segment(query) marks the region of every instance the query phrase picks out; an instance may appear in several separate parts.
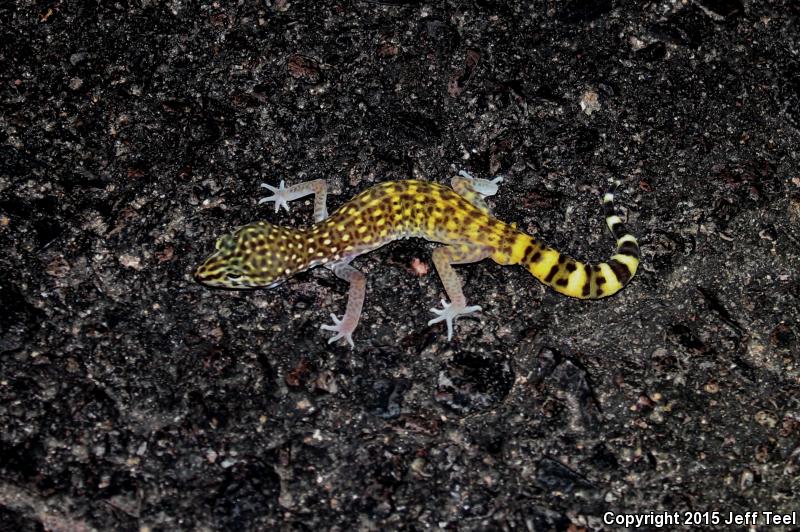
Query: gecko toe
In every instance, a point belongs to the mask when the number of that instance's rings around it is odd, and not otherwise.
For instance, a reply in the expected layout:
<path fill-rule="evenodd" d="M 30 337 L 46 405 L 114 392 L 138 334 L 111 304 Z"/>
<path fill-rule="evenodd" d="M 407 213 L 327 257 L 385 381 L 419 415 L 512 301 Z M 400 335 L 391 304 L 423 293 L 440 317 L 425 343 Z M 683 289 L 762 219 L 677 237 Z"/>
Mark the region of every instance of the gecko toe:
<path fill-rule="evenodd" d="M 432 308 L 431 311 L 438 316 L 429 321 L 428 324 L 430 326 L 442 321 L 446 322 L 448 333 L 448 342 L 452 339 L 454 327 L 454 322 L 458 317 L 482 310 L 480 306 L 472 306 L 466 307 L 462 305 L 457 306 L 442 300 L 443 309 Z"/>
<path fill-rule="evenodd" d="M 345 320 L 341 320 L 333 314 L 329 315 L 333 321 L 333 325 L 324 324 L 320 326 L 321 330 L 331 331 L 337 333 L 328 340 L 328 344 L 331 344 L 340 339 L 344 338 L 351 348 L 354 348 L 354 343 L 352 338 L 352 334 L 355 328 L 354 326 L 350 326 Z"/>

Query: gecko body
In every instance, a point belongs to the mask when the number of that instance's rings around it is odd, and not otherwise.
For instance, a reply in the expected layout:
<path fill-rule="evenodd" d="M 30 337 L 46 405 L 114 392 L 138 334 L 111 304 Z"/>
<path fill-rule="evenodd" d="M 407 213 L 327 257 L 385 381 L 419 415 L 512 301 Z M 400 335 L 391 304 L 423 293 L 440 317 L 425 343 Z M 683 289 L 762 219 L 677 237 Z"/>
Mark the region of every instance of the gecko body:
<path fill-rule="evenodd" d="M 476 262 L 489 257 L 500 265 L 522 265 L 542 282 L 561 294 L 582 299 L 598 299 L 617 293 L 635 275 L 639 261 L 639 247 L 636 239 L 626 228 L 614 210 L 613 190 L 604 194 L 603 203 L 607 224 L 616 240 L 616 252 L 608 261 L 592 264 L 580 262 L 546 245 L 537 239 L 493 217 L 484 199 L 495 193 L 502 178 L 492 180 L 476 179 L 463 171 L 451 180 L 451 187 L 435 183 L 415 180 L 385 182 L 363 191 L 329 216 L 326 207 L 327 186 L 323 180 L 314 180 L 289 187 L 262 185 L 274 194 L 258 202 L 274 202 L 276 213 L 282 205 L 288 211 L 288 202 L 314 193 L 315 224 L 305 229 L 277 226 L 265 221 L 251 223 L 219 238 L 214 252 L 195 271 L 196 280 L 206 285 L 235 289 L 273 287 L 299 272 L 322 265 L 350 284 L 345 314 L 341 320 L 332 314 L 333 324 L 321 327 L 335 333 L 330 342 L 343 338 L 352 346 L 352 334 L 358 324 L 365 295 L 366 277 L 349 264 L 354 258 L 398 239 L 416 237 L 444 244 L 433 251 L 433 261 L 450 301 L 442 301 L 442 309 L 430 309 L 437 315 L 429 324 L 445 321 L 448 332 L 448 340 L 452 338 L 454 319 L 481 310 L 479 306 L 467 306 L 461 282 L 452 265 Z"/>

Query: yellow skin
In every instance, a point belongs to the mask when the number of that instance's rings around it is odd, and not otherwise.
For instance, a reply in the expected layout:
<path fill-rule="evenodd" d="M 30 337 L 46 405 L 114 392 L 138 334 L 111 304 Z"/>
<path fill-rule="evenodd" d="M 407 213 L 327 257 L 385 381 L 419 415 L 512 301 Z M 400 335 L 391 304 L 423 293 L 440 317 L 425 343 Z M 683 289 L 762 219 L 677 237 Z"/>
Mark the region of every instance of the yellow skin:
<path fill-rule="evenodd" d="M 328 217 L 326 206 L 327 187 L 323 180 L 310 181 L 287 188 L 261 185 L 274 193 L 258 202 L 274 201 L 276 213 L 281 205 L 288 210 L 287 202 L 311 194 L 315 194 L 314 213 L 316 223 L 307 229 L 281 227 L 262 221 L 243 226 L 217 240 L 215 252 L 196 269 L 195 278 L 204 285 L 236 289 L 273 287 L 299 272 L 322 264 L 351 285 L 345 312 L 341 320 L 332 314 L 333 324 L 321 327 L 336 333 L 328 342 L 343 338 L 352 346 L 352 334 L 358 324 L 365 295 L 366 277 L 349 264 L 354 258 L 398 239 L 416 237 L 445 244 L 433 251 L 433 261 L 451 303 L 442 300 L 443 309 L 431 309 L 437 316 L 428 323 L 446 321 L 449 341 L 452 337 L 454 318 L 480 310 L 480 306 L 467 306 L 461 281 L 451 265 L 473 263 L 489 257 L 500 265 L 522 265 L 542 282 L 562 294 L 581 299 L 598 299 L 612 295 L 625 286 L 635 274 L 639 263 L 639 248 L 635 237 L 627 231 L 613 208 L 613 191 L 604 194 L 603 203 L 607 225 L 616 239 L 616 253 L 606 262 L 590 265 L 572 259 L 491 215 L 484 198 L 495 193 L 502 177 L 491 181 L 473 178 L 463 171 L 451 181 L 451 188 L 435 183 L 411 180 L 382 183 L 362 192 Z"/>

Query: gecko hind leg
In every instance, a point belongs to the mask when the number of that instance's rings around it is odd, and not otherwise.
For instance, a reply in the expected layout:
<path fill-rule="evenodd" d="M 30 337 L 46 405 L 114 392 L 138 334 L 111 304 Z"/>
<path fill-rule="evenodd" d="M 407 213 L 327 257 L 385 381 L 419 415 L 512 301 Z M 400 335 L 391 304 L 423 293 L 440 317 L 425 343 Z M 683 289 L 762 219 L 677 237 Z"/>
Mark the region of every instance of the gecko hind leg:
<path fill-rule="evenodd" d="M 491 249 L 481 246 L 477 246 L 465 243 L 436 248 L 433 252 L 433 261 L 446 292 L 451 302 L 442 301 L 443 309 L 432 308 L 431 311 L 438 316 L 430 320 L 427 325 L 432 325 L 441 321 L 446 322 L 448 334 L 448 341 L 452 340 L 454 320 L 458 317 L 482 310 L 480 306 L 467 306 L 460 278 L 451 266 L 455 264 L 465 264 L 477 262 L 491 255 Z"/>

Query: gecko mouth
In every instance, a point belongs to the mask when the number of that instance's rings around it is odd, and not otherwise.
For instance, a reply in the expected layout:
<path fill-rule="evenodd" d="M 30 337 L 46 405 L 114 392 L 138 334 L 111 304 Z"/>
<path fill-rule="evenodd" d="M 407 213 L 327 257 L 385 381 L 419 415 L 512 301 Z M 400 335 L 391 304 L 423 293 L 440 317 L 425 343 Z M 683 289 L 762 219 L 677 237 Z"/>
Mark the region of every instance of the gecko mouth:
<path fill-rule="evenodd" d="M 245 277 L 239 272 L 233 271 L 228 267 L 224 266 L 220 260 L 212 256 L 197 268 L 194 273 L 194 279 L 198 282 L 207 286 L 228 287 L 238 287 L 244 285 Z"/>
<path fill-rule="evenodd" d="M 233 288 L 231 289 L 254 287 L 253 283 L 249 282 L 246 276 L 230 272 L 211 272 L 198 268 L 194 275 L 194 279 L 199 283 L 210 287 Z"/>
<path fill-rule="evenodd" d="M 260 288 L 272 288 L 284 282 L 286 278 L 275 279 L 269 276 L 260 277 L 250 275 L 230 265 L 224 265 L 219 261 L 212 257 L 201 265 L 194 271 L 193 276 L 196 282 L 209 287 L 233 289 Z"/>
<path fill-rule="evenodd" d="M 206 269 L 200 266 L 194 273 L 194 278 L 198 283 L 210 286 L 218 286 L 225 281 L 225 276 L 224 272 L 210 272 Z"/>

